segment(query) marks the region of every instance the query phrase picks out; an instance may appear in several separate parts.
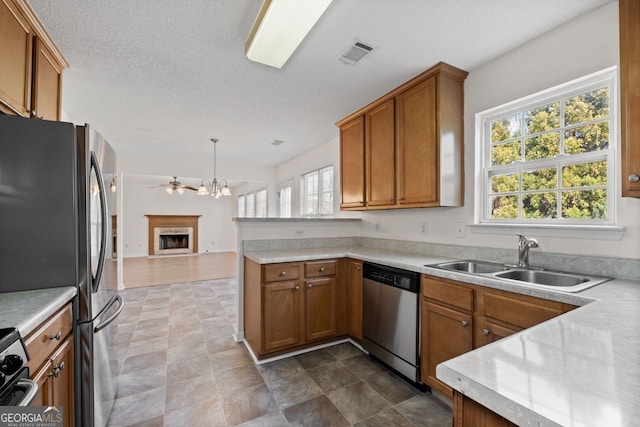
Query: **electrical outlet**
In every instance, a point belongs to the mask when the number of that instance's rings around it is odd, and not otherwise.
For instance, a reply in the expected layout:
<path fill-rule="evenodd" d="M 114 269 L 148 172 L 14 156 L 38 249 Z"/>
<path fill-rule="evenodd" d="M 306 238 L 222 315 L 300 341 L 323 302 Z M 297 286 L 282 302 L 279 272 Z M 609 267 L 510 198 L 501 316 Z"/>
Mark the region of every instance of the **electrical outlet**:
<path fill-rule="evenodd" d="M 375 224 L 375 230 L 376 232 L 380 232 L 381 230 L 381 221 L 376 221 Z"/>
<path fill-rule="evenodd" d="M 296 230 L 295 233 L 296 236 L 304 236 L 304 230 Z"/>
<path fill-rule="evenodd" d="M 420 230 L 420 234 L 426 236 L 428 235 L 428 222 L 422 222 L 421 225 Z"/>
<path fill-rule="evenodd" d="M 464 238 L 466 235 L 466 224 L 464 223 L 456 223 L 456 237 Z"/>

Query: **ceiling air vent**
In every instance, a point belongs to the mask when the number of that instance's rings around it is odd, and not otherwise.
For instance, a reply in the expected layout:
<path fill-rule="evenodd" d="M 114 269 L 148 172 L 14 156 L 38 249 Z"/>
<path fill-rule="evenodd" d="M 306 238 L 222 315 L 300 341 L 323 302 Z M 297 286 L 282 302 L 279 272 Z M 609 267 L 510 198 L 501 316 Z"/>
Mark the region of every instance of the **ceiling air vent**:
<path fill-rule="evenodd" d="M 373 47 L 370 46 L 359 41 L 356 41 L 337 59 L 341 62 L 347 65 L 354 65 L 373 50 Z"/>

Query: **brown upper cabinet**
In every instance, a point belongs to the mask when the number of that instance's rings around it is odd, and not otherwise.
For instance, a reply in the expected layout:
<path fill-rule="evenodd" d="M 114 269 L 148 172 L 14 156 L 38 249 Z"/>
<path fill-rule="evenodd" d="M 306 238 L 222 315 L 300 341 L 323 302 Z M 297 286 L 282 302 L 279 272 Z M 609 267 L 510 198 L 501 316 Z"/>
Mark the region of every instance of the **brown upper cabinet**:
<path fill-rule="evenodd" d="M 441 62 L 433 67 L 336 123 L 340 130 L 341 156 L 341 210 L 385 209 L 442 206 L 462 206 L 464 197 L 463 128 L 463 85 L 467 72 Z"/>
<path fill-rule="evenodd" d="M 364 192 L 365 188 L 364 125 L 364 118 L 359 116 L 340 127 L 341 171 L 341 208 L 353 208 L 360 209 L 365 206 L 364 202 L 365 196 Z"/>
<path fill-rule="evenodd" d="M 61 85 L 62 71 L 68 64 L 47 33 L 25 0 L 0 0 L 0 111 L 7 114 L 14 114 L 26 117 L 35 117 L 59 121 L 61 112 Z"/>
<path fill-rule="evenodd" d="M 622 192 L 622 197 L 640 197 L 640 3 L 636 0 L 619 0 L 620 42 L 621 109 L 621 120 Z"/>

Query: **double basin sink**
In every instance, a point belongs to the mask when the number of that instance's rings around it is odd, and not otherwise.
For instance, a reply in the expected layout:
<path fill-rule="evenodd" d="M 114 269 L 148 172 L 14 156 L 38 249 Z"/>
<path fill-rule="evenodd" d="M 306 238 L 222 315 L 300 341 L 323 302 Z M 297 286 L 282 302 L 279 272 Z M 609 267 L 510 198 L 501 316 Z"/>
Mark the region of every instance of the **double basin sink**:
<path fill-rule="evenodd" d="M 464 260 L 440 263 L 426 266 L 451 271 L 455 271 L 480 276 L 490 277 L 514 283 L 569 292 L 578 292 L 601 283 L 611 280 L 611 278 L 538 269 L 536 268 L 520 268 L 497 263 Z"/>

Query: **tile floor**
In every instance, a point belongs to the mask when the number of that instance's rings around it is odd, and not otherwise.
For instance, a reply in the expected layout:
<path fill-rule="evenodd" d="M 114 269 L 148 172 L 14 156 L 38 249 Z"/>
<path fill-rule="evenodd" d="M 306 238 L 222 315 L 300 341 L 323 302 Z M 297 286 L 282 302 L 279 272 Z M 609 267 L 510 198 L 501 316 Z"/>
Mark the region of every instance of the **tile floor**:
<path fill-rule="evenodd" d="M 126 306 L 118 320 L 118 346 L 121 373 L 116 400 L 109 422 L 109 426 L 306 426 L 452 426 L 451 410 L 427 393 L 422 393 L 368 358 L 353 345 L 346 343 L 256 366 L 245 347 L 232 339 L 236 312 L 235 279 L 224 279 L 126 290 L 124 294 Z"/>

